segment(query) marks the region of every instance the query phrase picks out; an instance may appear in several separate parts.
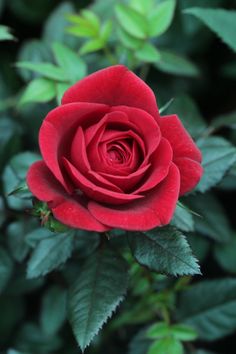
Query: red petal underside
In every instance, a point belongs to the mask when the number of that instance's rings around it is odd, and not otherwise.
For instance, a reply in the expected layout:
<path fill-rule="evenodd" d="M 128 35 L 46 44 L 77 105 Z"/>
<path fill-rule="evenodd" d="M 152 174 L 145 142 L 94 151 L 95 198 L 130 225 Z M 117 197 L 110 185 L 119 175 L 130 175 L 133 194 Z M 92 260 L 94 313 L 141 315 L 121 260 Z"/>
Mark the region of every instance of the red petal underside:
<path fill-rule="evenodd" d="M 67 182 L 61 172 L 60 165 L 60 160 L 61 156 L 67 156 L 70 148 L 75 129 L 86 120 L 95 121 L 102 117 L 108 110 L 108 107 L 104 105 L 81 103 L 75 103 L 67 105 L 60 106 L 50 112 L 45 119 L 41 127 L 39 135 L 39 142 L 41 153 L 46 164 L 54 175 L 61 183 L 68 192 L 72 192 Z"/>
<path fill-rule="evenodd" d="M 62 99 L 62 104 L 65 104 L 75 102 L 83 102 L 100 103 L 112 106 L 123 105 L 140 108 L 146 111 L 152 115 L 157 119 L 159 118 L 159 114 L 154 93 L 142 80 L 124 66 L 120 65 L 116 65 L 96 72 L 92 74 L 75 84 L 66 91 Z"/>
<path fill-rule="evenodd" d="M 180 195 L 182 195 L 192 190 L 197 184 L 200 180 L 201 177 L 203 173 L 203 169 L 201 165 L 197 162 L 188 158 L 179 158 L 175 160 L 175 164 L 176 164 L 180 172 Z"/>
<path fill-rule="evenodd" d="M 202 156 L 200 151 L 182 124 L 177 115 L 172 115 L 168 116 L 162 117 L 159 121 L 160 128 L 163 136 L 169 141 L 172 147 L 173 151 L 173 156 L 174 162 L 176 158 L 183 157 L 187 157 L 191 159 L 196 161 L 201 162 Z"/>
<path fill-rule="evenodd" d="M 85 207 L 80 203 L 79 198 L 74 199 L 69 197 L 65 192 L 62 187 L 52 174 L 43 161 L 38 161 L 31 166 L 27 175 L 27 183 L 33 195 L 41 201 L 48 202 L 54 216 L 57 219 L 64 224 L 74 228 L 78 228 L 88 230 L 102 232 L 109 230 L 109 228 L 101 223 L 92 216 L 86 207 Z"/>
<path fill-rule="evenodd" d="M 173 163 L 169 170 L 168 176 L 160 184 L 141 200 L 130 203 L 131 204 L 110 208 L 93 201 L 88 201 L 88 208 L 95 218 L 111 227 L 129 230 L 138 230 L 143 231 L 151 229 L 155 227 L 165 225 L 169 223 L 173 215 L 179 195 L 180 178 L 178 169 Z"/>

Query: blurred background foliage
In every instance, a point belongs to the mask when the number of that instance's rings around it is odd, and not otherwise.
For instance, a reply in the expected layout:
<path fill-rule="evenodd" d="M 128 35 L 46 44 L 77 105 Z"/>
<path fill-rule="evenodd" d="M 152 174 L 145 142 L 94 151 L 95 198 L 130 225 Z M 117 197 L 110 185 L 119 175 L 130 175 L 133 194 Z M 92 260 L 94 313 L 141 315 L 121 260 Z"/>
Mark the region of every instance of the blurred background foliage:
<path fill-rule="evenodd" d="M 110 242 L 123 252 L 130 267 L 130 284 L 127 299 L 88 349 L 88 353 L 169 354 L 193 353 L 198 354 L 216 353 L 233 354 L 236 350 L 236 225 L 235 221 L 236 159 L 235 149 L 236 139 L 236 55 L 236 2 L 232 0 L 130 0 L 64 1 L 0 0 L 0 168 L 1 172 L 0 225 L 0 354 L 40 354 L 57 353 L 73 354 L 80 352 L 67 320 L 68 288 L 80 275 L 80 267 L 98 245 L 98 236 L 79 231 L 75 235 L 65 234 L 53 220 L 48 229 L 41 228 L 39 222 L 31 216 L 32 201 L 25 185 L 25 175 L 32 162 L 40 159 L 37 140 L 38 130 L 45 115 L 60 102 L 63 92 L 72 84 L 93 71 L 122 62 L 144 79 L 153 89 L 164 114 L 177 113 L 203 152 L 204 177 L 193 193 L 183 198 L 171 223 L 186 235 L 196 257 L 200 260 L 202 275 L 176 278 L 149 272 L 134 261 L 124 241 L 125 237 L 115 232 Z M 140 263 L 160 270 L 160 265 L 139 259 L 139 245 L 131 242 L 131 250 Z M 162 246 L 169 246 L 162 234 Z M 40 206 L 41 217 L 48 213 Z M 163 270 L 173 274 L 166 264 Z"/>

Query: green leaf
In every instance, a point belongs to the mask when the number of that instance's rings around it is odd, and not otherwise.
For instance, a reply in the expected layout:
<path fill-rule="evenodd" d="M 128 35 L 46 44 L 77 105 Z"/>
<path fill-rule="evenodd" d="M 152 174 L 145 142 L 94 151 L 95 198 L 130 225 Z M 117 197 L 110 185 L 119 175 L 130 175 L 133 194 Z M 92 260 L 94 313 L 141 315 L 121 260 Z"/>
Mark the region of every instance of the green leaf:
<path fill-rule="evenodd" d="M 146 62 L 155 63 L 159 61 L 160 59 L 160 55 L 159 51 L 150 43 L 146 42 L 142 45 L 142 47 L 135 51 L 135 57 L 142 61 Z"/>
<path fill-rule="evenodd" d="M 195 7 L 187 9 L 183 12 L 194 16 L 200 20 L 221 38 L 221 40 L 225 43 L 232 49 L 236 52 L 236 39 L 235 35 L 236 31 L 236 11 L 230 10 L 218 9 L 214 9 L 208 8 L 206 9 Z"/>
<path fill-rule="evenodd" d="M 194 231 L 194 220 L 192 214 L 185 208 L 180 205 L 177 204 L 175 212 L 173 217 L 171 221 L 171 224 L 177 228 L 183 231 L 190 232 L 190 231 Z"/>
<path fill-rule="evenodd" d="M 58 286 L 54 285 L 47 290 L 43 297 L 42 301 L 42 305 L 40 319 L 41 328 L 44 334 L 49 336 L 53 336 L 59 331 L 66 319 L 67 311 L 67 295 L 66 291 Z"/>
<path fill-rule="evenodd" d="M 29 249 L 29 247 L 25 241 L 25 237 L 30 228 L 32 228 L 32 223 L 27 222 L 27 224 L 24 219 L 23 221 L 17 221 L 10 224 L 7 229 L 7 238 L 8 246 L 10 250 L 12 256 L 16 261 L 21 262 L 24 260 L 28 253 Z"/>
<path fill-rule="evenodd" d="M 227 278 L 200 282 L 182 293 L 176 308 L 177 310 L 177 318 L 180 320 L 196 329 L 201 339 L 212 341 L 223 337 L 235 331 L 236 323 L 236 279 Z"/>
<path fill-rule="evenodd" d="M 195 189 L 196 191 L 205 192 L 212 187 L 219 183 L 228 169 L 232 166 L 236 159 L 236 150 L 234 146 L 229 142 L 223 138 L 214 136 L 199 140 L 198 145 L 201 151 L 203 156 L 203 160 L 202 165 L 204 169 L 204 173 L 199 183 Z"/>
<path fill-rule="evenodd" d="M 182 343 L 178 340 L 173 337 L 170 336 L 170 337 L 163 338 L 156 341 L 151 345 L 147 353 L 148 354 L 184 354 L 184 349 Z"/>
<path fill-rule="evenodd" d="M 65 74 L 66 79 L 71 83 L 75 83 L 76 81 L 80 80 L 85 76 L 87 75 L 87 67 L 85 62 L 81 58 L 80 59 L 76 53 L 64 45 L 60 43 L 54 43 L 52 47 L 53 48 L 53 52 L 58 65 L 60 66 Z"/>
<path fill-rule="evenodd" d="M 0 123 L 0 171 L 1 171 L 7 161 L 20 150 L 21 146 L 21 140 L 22 130 L 19 124 L 16 122 L 7 117 L 1 116 Z"/>
<path fill-rule="evenodd" d="M 109 39 L 111 35 L 112 31 L 112 22 L 113 21 L 109 20 L 105 22 L 102 27 L 100 33 L 100 37 L 104 42 L 108 42 Z"/>
<path fill-rule="evenodd" d="M 4 170 L 3 175 L 3 189 L 6 196 L 24 182 L 25 182 L 26 174 L 30 166 L 36 161 L 40 159 L 40 155 L 35 153 L 27 152 L 22 152 L 12 157 L 8 164 Z M 30 200 L 25 200 L 17 198 L 17 196 L 12 195 L 7 198 L 7 202 L 9 207 L 15 210 L 21 210 L 24 208 L 29 208 L 32 204 Z"/>
<path fill-rule="evenodd" d="M 187 130 L 190 134 L 192 137 L 197 138 L 201 135 L 206 128 L 206 123 L 205 123 L 199 110 L 194 101 L 189 96 L 185 95 L 182 95 L 174 99 L 173 103 L 171 105 L 167 110 L 166 114 L 177 114 Z"/>
<path fill-rule="evenodd" d="M 87 54 L 93 52 L 94 52 L 103 48 L 104 48 L 105 44 L 103 40 L 99 38 L 99 39 L 90 40 L 85 43 L 85 44 L 80 47 L 79 53 L 82 55 Z"/>
<path fill-rule="evenodd" d="M 201 235 L 199 234 L 193 233 L 188 235 L 188 241 L 194 253 L 201 263 L 202 262 L 204 261 L 209 251 L 210 247 L 210 243 L 208 239 Z"/>
<path fill-rule="evenodd" d="M 64 263 L 70 256 L 72 252 L 73 248 L 74 233 L 73 230 L 71 232 L 58 234 L 54 233 L 54 237 L 46 238 L 39 242 L 32 254 L 27 266 L 27 277 L 32 278 L 45 275 L 46 274 L 57 268 Z M 47 232 L 50 234 L 50 231 Z"/>
<path fill-rule="evenodd" d="M 197 332 L 191 327 L 186 325 L 180 324 L 176 324 L 172 326 L 171 327 L 171 334 L 177 339 L 181 341 L 192 341 L 196 339 L 197 337 Z"/>
<path fill-rule="evenodd" d="M 69 298 L 69 318 L 73 331 L 82 351 L 87 347 L 106 321 L 112 314 L 123 299 L 127 288 L 127 273 L 126 264 L 123 259 L 119 258 L 113 251 L 105 247 L 103 247 L 89 257 L 80 272 L 77 280 L 71 290 Z"/>
<path fill-rule="evenodd" d="M 55 84 L 56 88 L 56 93 L 58 106 L 59 104 L 60 106 L 62 98 L 65 92 L 71 85 L 70 83 L 57 83 Z"/>
<path fill-rule="evenodd" d="M 63 69 L 56 66 L 50 63 L 39 63 L 23 62 L 19 62 L 15 65 L 19 68 L 22 68 L 30 70 L 40 74 L 44 77 L 55 81 L 68 81 L 68 79 Z"/>
<path fill-rule="evenodd" d="M 56 95 L 56 90 L 54 82 L 43 78 L 38 78 L 40 79 L 35 79 L 28 84 L 21 97 L 19 103 L 20 106 L 25 104 L 27 103 L 38 102 L 42 103 L 43 102 L 47 102 L 53 99 Z"/>
<path fill-rule="evenodd" d="M 10 32 L 10 28 L 6 26 L 0 25 L 0 41 L 10 40 L 14 40 L 15 38 Z"/>
<path fill-rule="evenodd" d="M 174 14 L 176 4 L 176 0 L 167 0 L 162 2 L 152 10 L 150 15 L 148 18 L 148 33 L 150 37 L 156 37 L 161 35 L 165 32 L 166 32 L 170 25 L 172 21 Z"/>
<path fill-rule="evenodd" d="M 180 55 L 170 51 L 166 51 L 160 50 L 159 52 L 160 56 L 160 60 L 155 64 L 156 68 L 166 73 L 183 76 L 191 77 L 195 77 L 199 75 L 199 71 L 195 64 L 193 64 L 190 60 L 185 57 L 181 56 Z"/>
<path fill-rule="evenodd" d="M 227 114 L 224 114 L 218 117 L 217 117 L 212 121 L 211 126 L 212 128 L 217 129 L 221 128 L 222 127 L 229 127 L 233 129 L 236 129 L 236 111 L 234 111 Z"/>
<path fill-rule="evenodd" d="M 236 259 L 235 255 L 236 247 L 236 234 L 233 234 L 231 240 L 227 243 L 223 245 L 215 245 L 214 252 L 214 256 L 215 258 L 222 268 L 228 272 L 232 273 L 236 273 Z"/>
<path fill-rule="evenodd" d="M 186 202 L 189 207 L 194 211 L 200 215 L 200 217 L 194 215 L 195 227 L 196 231 L 204 235 L 208 236 L 216 241 L 221 242 L 225 242 L 229 241 L 231 235 L 231 231 L 228 219 L 226 214 L 223 208 L 216 197 L 212 194 L 208 193 L 207 194 L 187 197 Z"/>
<path fill-rule="evenodd" d="M 7 252 L 4 248 L 0 247 L 0 294 L 1 294 L 11 277 L 13 269 L 13 263 L 10 257 Z"/>
<path fill-rule="evenodd" d="M 133 255 L 138 263 L 149 268 L 154 271 L 168 274 L 176 276 L 177 275 L 192 274 L 200 274 L 199 266 L 195 258 L 192 254 L 191 250 L 184 235 L 171 226 L 159 228 L 143 233 L 137 232 L 129 233 L 128 238 Z"/>
<path fill-rule="evenodd" d="M 146 337 L 150 339 L 154 339 L 161 338 L 168 336 L 170 333 L 170 328 L 168 324 L 164 322 L 159 322 L 154 324 L 150 327 L 149 327 L 146 333 Z"/>
<path fill-rule="evenodd" d="M 117 4 L 115 8 L 117 18 L 120 25 L 120 26 L 132 36 L 136 37 L 134 38 L 145 39 L 147 36 L 147 22 L 146 17 L 142 15 L 142 14 L 128 6 L 124 4 Z"/>
<path fill-rule="evenodd" d="M 131 7 L 137 11 L 143 14 L 144 15 L 148 15 L 153 9 L 154 1 L 152 0 L 132 0 L 129 2 Z"/>
<path fill-rule="evenodd" d="M 129 347 L 128 354 L 147 354 L 147 352 L 151 342 L 146 336 L 146 329 L 142 329 L 134 336 L 129 344 Z"/>
<path fill-rule="evenodd" d="M 137 49 L 141 47 L 143 43 L 143 40 L 141 39 L 136 38 L 131 35 L 127 32 L 121 27 L 117 27 L 116 31 L 119 39 L 124 46 L 130 49 Z"/>
<path fill-rule="evenodd" d="M 47 229 L 42 227 L 38 228 L 37 228 L 32 231 L 27 233 L 25 236 L 25 240 L 28 245 L 33 248 L 35 248 L 39 242 L 45 239 L 53 238 L 55 237 L 55 233 L 51 232 Z"/>

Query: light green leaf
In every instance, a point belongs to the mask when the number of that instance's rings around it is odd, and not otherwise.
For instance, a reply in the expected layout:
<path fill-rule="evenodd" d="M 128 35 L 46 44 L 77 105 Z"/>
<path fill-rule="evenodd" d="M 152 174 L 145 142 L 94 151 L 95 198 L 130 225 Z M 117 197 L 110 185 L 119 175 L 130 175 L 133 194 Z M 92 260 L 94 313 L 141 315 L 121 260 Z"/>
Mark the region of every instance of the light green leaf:
<path fill-rule="evenodd" d="M 199 140 L 198 145 L 201 151 L 203 156 L 203 160 L 202 165 L 204 169 L 204 173 L 199 183 L 195 189 L 196 191 L 205 192 L 212 187 L 219 183 L 228 169 L 232 166 L 236 159 L 236 150 L 234 146 L 229 142 L 223 138 L 214 136 Z"/>
<path fill-rule="evenodd" d="M 183 12 L 187 14 L 193 15 L 203 22 L 207 26 L 220 37 L 223 42 L 227 44 L 230 48 L 236 51 L 236 35 L 235 37 L 236 29 L 236 11 L 230 10 L 218 9 L 214 9 L 208 8 L 206 9 L 195 7 L 187 9 Z"/>
<path fill-rule="evenodd" d="M 45 78 L 57 81 L 66 81 L 68 80 L 66 75 L 63 69 L 56 66 L 50 63 L 39 63 L 23 62 L 19 62 L 15 65 L 19 68 L 27 69 L 31 71 L 33 71 L 40 74 Z"/>
<path fill-rule="evenodd" d="M 39 242 L 32 254 L 27 266 L 27 278 L 33 278 L 44 275 L 59 267 L 61 265 L 69 258 L 72 252 L 73 248 L 73 238 L 74 234 L 73 229 L 71 232 L 58 234 L 54 233 L 54 237 L 46 238 Z M 47 232 L 50 234 L 50 231 Z"/>
<path fill-rule="evenodd" d="M 65 290 L 55 285 L 46 291 L 43 297 L 42 301 L 42 305 L 40 319 L 41 328 L 44 334 L 49 336 L 53 336 L 59 331 L 66 319 L 67 309 L 67 294 Z"/>
<path fill-rule="evenodd" d="M 192 341 L 196 339 L 197 337 L 198 336 L 196 331 L 191 327 L 187 325 L 180 324 L 176 324 L 172 326 L 171 327 L 171 334 L 177 339 L 181 341 Z"/>
<path fill-rule="evenodd" d="M 173 217 L 171 221 L 171 224 L 177 228 L 183 231 L 190 232 L 190 231 L 194 231 L 194 224 L 193 215 L 185 208 L 180 205 L 177 204 L 175 212 Z"/>
<path fill-rule="evenodd" d="M 130 6 L 137 11 L 143 14 L 143 15 L 147 15 L 153 10 L 154 2 L 153 0 L 131 0 L 130 2 Z"/>
<path fill-rule="evenodd" d="M 12 260 L 5 249 L 1 247 L 0 248 L 0 294 L 1 294 L 11 277 L 13 269 L 13 264 Z"/>
<path fill-rule="evenodd" d="M 150 15 L 148 18 L 148 33 L 150 37 L 156 37 L 161 35 L 165 32 L 166 32 L 170 25 L 172 21 L 176 4 L 176 0 L 167 0 L 162 2 L 152 10 Z"/>
<path fill-rule="evenodd" d="M 155 64 L 156 68 L 164 72 L 176 75 L 194 77 L 198 75 L 199 75 L 199 71 L 195 64 L 194 64 L 188 59 L 187 58 L 173 52 L 160 50 L 159 52 L 160 56 L 160 60 Z"/>
<path fill-rule="evenodd" d="M 131 249 L 134 257 L 140 264 L 149 268 L 154 271 L 173 275 L 196 274 L 200 274 L 200 270 L 197 261 L 193 255 L 185 237 L 181 232 L 170 226 L 159 228 L 143 233 L 139 232 L 129 233 L 128 237 Z"/>
<path fill-rule="evenodd" d="M 200 215 L 200 217 L 194 216 L 195 225 L 195 229 L 200 233 L 214 239 L 216 241 L 221 242 L 225 242 L 229 241 L 231 233 L 230 225 L 225 212 L 218 200 L 213 194 L 208 193 L 206 194 L 202 194 L 195 196 L 189 196 L 186 200 L 187 205 L 194 211 Z"/>
<path fill-rule="evenodd" d="M 141 47 L 143 43 L 143 40 L 134 37 L 124 30 L 123 29 L 122 27 L 117 27 L 116 31 L 119 39 L 124 46 L 130 49 L 137 49 Z"/>
<path fill-rule="evenodd" d="M 166 337 L 158 340 L 153 343 L 150 347 L 147 353 L 148 354 L 184 354 L 184 349 L 182 343 L 178 340 L 173 337 L 169 336 L 171 337 Z"/>
<path fill-rule="evenodd" d="M 53 52 L 58 65 L 60 66 L 65 74 L 66 79 L 71 83 L 75 83 L 76 81 L 80 80 L 85 76 L 87 75 L 87 70 L 86 63 L 80 58 L 78 56 L 75 52 L 64 45 L 60 43 L 54 43 L 52 47 L 53 48 Z"/>
<path fill-rule="evenodd" d="M 108 42 L 109 39 L 111 35 L 112 31 L 112 21 L 109 20 L 105 22 L 102 27 L 100 32 L 100 36 L 99 36 L 104 42 Z"/>
<path fill-rule="evenodd" d="M 82 17 L 87 20 L 90 24 L 91 26 L 89 27 L 93 26 L 96 32 L 98 33 L 100 29 L 100 20 L 98 16 L 93 12 L 92 11 L 87 9 L 83 9 L 81 12 Z"/>
<path fill-rule="evenodd" d="M 79 53 L 82 55 L 87 54 L 93 52 L 94 52 L 103 48 L 104 48 L 105 44 L 103 40 L 99 38 L 99 39 L 90 40 L 85 43 L 85 44 L 80 47 Z"/>
<path fill-rule="evenodd" d="M 10 32 L 10 28 L 6 26 L 0 25 L 0 41 L 10 40 L 14 40 L 15 38 Z"/>
<path fill-rule="evenodd" d="M 137 11 L 128 6 L 124 4 L 117 4 L 115 8 L 117 18 L 120 25 L 120 26 L 132 36 L 136 37 L 134 38 L 145 39 L 147 36 L 147 22 L 146 17 Z"/>
<path fill-rule="evenodd" d="M 236 279 L 227 278 L 200 282 L 182 293 L 176 308 L 177 310 L 177 318 L 180 320 L 196 329 L 201 339 L 212 341 L 223 337 L 235 331 L 236 323 Z"/>
<path fill-rule="evenodd" d="M 146 337 L 150 339 L 154 339 L 161 338 L 168 336 L 170 333 L 170 329 L 169 325 L 165 322 L 159 322 L 154 324 L 150 327 L 149 327 L 146 333 Z"/>
<path fill-rule="evenodd" d="M 135 57 L 142 61 L 146 62 L 155 63 L 159 61 L 160 59 L 160 54 L 159 52 L 151 43 L 145 42 L 140 49 L 136 50 L 135 53 Z"/>
<path fill-rule="evenodd" d="M 190 96 L 184 95 L 182 95 L 174 99 L 173 103 L 171 105 L 167 110 L 166 114 L 177 114 L 184 125 L 184 126 L 190 134 L 192 137 L 197 138 L 201 135 L 206 128 L 206 125 L 200 112 L 194 101 L 192 100 Z"/>
<path fill-rule="evenodd" d="M 228 272 L 232 273 L 236 273 L 236 255 L 235 257 L 236 251 L 236 234 L 233 234 L 231 240 L 227 243 L 223 245 L 215 245 L 214 252 L 214 256 L 215 258 L 222 268 Z"/>
<path fill-rule="evenodd" d="M 69 318 L 73 331 L 82 351 L 87 347 L 106 321 L 112 314 L 123 299 L 127 288 L 127 273 L 126 264 L 123 259 L 119 258 L 113 251 L 105 247 L 101 248 L 94 254 L 89 257 L 80 272 L 77 280 L 71 290 L 69 298 Z"/>
<path fill-rule="evenodd" d="M 57 83 L 55 84 L 56 88 L 56 93 L 58 106 L 59 104 L 60 106 L 62 98 L 65 92 L 71 85 L 72 84 L 64 83 Z"/>
<path fill-rule="evenodd" d="M 42 103 L 43 102 L 47 102 L 53 99 L 56 95 L 56 91 L 55 84 L 54 82 L 47 79 L 41 78 L 37 78 L 39 79 L 35 79 L 28 84 L 23 93 L 20 99 L 19 104 L 21 106 L 27 103 L 38 102 Z"/>

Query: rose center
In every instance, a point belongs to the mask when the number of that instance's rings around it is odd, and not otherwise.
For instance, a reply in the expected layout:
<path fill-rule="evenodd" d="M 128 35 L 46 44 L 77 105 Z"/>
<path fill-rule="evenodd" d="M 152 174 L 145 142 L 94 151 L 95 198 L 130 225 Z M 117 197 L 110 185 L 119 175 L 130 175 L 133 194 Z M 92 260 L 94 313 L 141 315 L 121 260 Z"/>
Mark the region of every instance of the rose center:
<path fill-rule="evenodd" d="M 123 151 L 114 147 L 113 147 L 107 151 L 108 157 L 109 162 L 113 164 L 114 163 L 120 164 L 124 163 L 125 159 L 124 153 L 122 152 Z"/>

